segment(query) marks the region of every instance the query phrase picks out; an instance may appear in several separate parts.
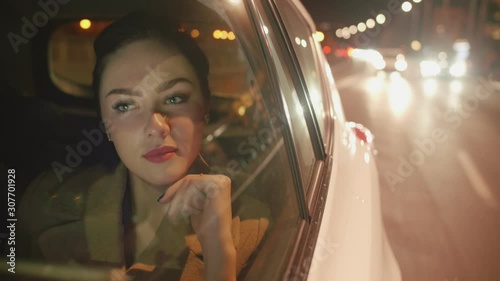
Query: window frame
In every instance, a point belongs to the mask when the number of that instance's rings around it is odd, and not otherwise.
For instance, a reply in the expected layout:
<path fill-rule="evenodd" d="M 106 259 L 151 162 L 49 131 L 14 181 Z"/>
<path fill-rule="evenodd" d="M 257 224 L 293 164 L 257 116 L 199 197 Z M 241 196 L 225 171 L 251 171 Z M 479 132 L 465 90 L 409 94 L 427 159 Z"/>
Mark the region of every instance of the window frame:
<path fill-rule="evenodd" d="M 301 69 L 299 61 L 295 53 L 292 42 L 285 26 L 285 24 L 275 1 L 267 0 L 270 10 L 267 11 L 271 13 L 271 18 L 276 20 L 275 24 L 278 28 L 277 37 L 283 48 L 289 69 L 294 85 L 297 90 L 297 95 L 302 105 L 306 108 L 304 116 L 306 121 L 316 159 L 319 161 L 325 160 L 326 155 L 322 136 L 319 128 L 319 124 L 314 113 L 314 109 L 310 97 L 305 78 L 300 70 Z"/>
<path fill-rule="evenodd" d="M 333 116 L 327 116 L 325 122 L 328 123 L 326 132 L 331 134 L 323 141 L 315 114 L 309 114 L 310 119 L 306 121 L 310 130 L 315 133 L 311 137 L 313 147 L 318 155 L 314 168 L 307 195 L 302 198 L 307 201 L 306 206 L 308 215 L 302 223 L 299 229 L 299 233 L 293 253 L 290 258 L 286 277 L 296 279 L 303 280 L 307 279 L 322 220 L 324 210 L 326 203 L 325 199 L 329 189 L 333 166 L 333 139 L 334 125 Z M 309 113 L 315 112 L 310 103 L 309 95 L 303 74 L 300 70 L 301 68 L 290 38 L 286 31 L 285 24 L 277 8 L 276 0 L 260 0 L 267 18 L 268 18 L 278 27 L 276 35 L 280 40 L 283 51 L 289 57 L 288 64 L 283 66 L 288 68 L 290 72 L 294 73 L 298 79 L 294 81 L 298 95 L 308 102 Z M 326 81 L 326 74 L 324 69 L 319 69 L 318 77 L 320 77 L 322 86 L 322 95 L 328 107 L 333 107 L 333 100 L 329 96 L 331 89 L 325 85 Z M 295 5 L 292 0 L 290 5 Z M 315 61 L 320 64 L 320 61 Z M 316 57 L 317 60 L 321 58 Z"/>
<path fill-rule="evenodd" d="M 276 100 L 278 105 L 282 105 L 278 109 L 283 116 L 287 116 L 287 122 L 283 128 L 283 136 L 285 141 L 285 145 L 291 162 L 292 171 L 291 171 L 294 178 L 295 188 L 299 202 L 299 206 L 301 209 L 301 215 L 304 220 L 308 220 L 310 216 L 304 191 L 302 184 L 302 178 L 297 153 L 298 153 L 293 134 L 290 128 L 291 126 L 286 110 L 287 104 L 281 94 L 282 93 L 281 88 L 278 82 L 279 80 L 278 75 L 276 70 L 278 66 L 274 63 L 273 56 L 269 51 L 269 45 L 267 41 L 266 36 L 258 23 L 260 22 L 257 13 L 265 16 L 273 25 L 273 21 L 269 19 L 268 14 L 260 10 L 255 5 L 255 3 L 252 4 L 245 1 L 245 4 L 254 28 L 260 40 L 259 44 L 262 52 L 267 62 L 266 65 L 268 73 L 271 77 L 271 85 L 274 89 L 271 93 Z M 286 58 L 287 54 L 281 50 L 275 50 L 279 55 L 281 57 Z M 287 71 L 291 72 L 289 67 L 286 67 Z M 276 39 L 280 39 L 276 32 Z M 274 29 L 271 26 L 270 29 Z M 264 4 L 263 7 L 265 9 Z"/>
<path fill-rule="evenodd" d="M 315 127 L 319 134 L 319 141 L 311 144 L 320 143 L 319 146 L 324 149 L 324 159 L 318 159 L 313 170 L 311 181 L 306 195 L 308 210 L 313 213 L 316 200 L 319 192 L 317 188 L 320 174 L 324 173 L 322 166 L 321 162 L 325 162 L 333 153 L 334 125 L 335 127 L 334 117 L 329 114 L 329 109 L 334 108 L 332 96 L 331 88 L 327 86 L 328 75 L 322 67 L 322 63 L 329 66 L 324 55 L 321 59 L 322 54 L 322 50 L 318 48 L 317 42 L 313 39 L 314 44 L 309 44 L 313 51 L 314 61 L 317 67 L 318 77 L 322 99 L 325 115 L 324 123 L 326 135 L 322 137 L 318 122 L 309 125 Z M 286 22 L 281 15 L 276 2 L 286 0 L 265 0 L 273 5 L 273 15 L 279 20 L 282 27 L 284 39 L 287 45 L 286 49 L 288 50 L 289 54 L 293 59 L 295 63 L 290 71 L 296 71 L 301 78 L 301 84 L 304 90 L 302 93 L 305 97 L 310 98 L 306 80 L 301 70 L 299 58 L 297 57 L 295 48 L 291 38 L 287 31 Z M 310 18 L 303 16 L 301 20 L 306 23 L 308 29 L 314 28 L 310 22 Z M 290 8 L 297 10 L 301 10 L 294 3 L 294 1 L 288 1 Z M 314 107 L 312 107 L 312 117 L 316 118 L 314 111 Z"/>

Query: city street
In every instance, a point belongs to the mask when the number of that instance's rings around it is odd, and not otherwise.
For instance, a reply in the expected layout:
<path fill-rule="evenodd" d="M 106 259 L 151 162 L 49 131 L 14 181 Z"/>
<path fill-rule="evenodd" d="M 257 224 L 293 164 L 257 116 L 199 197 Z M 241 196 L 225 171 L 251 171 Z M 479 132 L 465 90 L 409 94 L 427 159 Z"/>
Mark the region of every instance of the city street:
<path fill-rule="evenodd" d="M 362 123 L 374 133 L 380 182 L 383 217 L 389 239 L 402 270 L 403 281 L 500 281 L 500 146 L 500 92 L 492 89 L 485 80 L 477 77 L 467 77 L 456 80 L 451 78 L 421 79 L 417 69 L 410 67 L 408 73 L 398 75 L 374 71 L 348 61 L 331 65 L 348 120 Z"/>

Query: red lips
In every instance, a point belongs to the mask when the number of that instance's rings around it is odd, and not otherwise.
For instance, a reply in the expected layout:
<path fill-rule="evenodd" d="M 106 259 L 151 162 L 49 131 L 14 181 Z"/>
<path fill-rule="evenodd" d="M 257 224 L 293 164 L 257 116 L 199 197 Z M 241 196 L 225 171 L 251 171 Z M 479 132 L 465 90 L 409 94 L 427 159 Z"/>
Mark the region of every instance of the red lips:
<path fill-rule="evenodd" d="M 170 159 L 174 155 L 177 150 L 177 148 L 170 146 L 161 146 L 163 147 L 156 148 L 151 150 L 142 156 L 146 159 L 151 162 L 156 163 L 161 163 L 166 161 Z"/>

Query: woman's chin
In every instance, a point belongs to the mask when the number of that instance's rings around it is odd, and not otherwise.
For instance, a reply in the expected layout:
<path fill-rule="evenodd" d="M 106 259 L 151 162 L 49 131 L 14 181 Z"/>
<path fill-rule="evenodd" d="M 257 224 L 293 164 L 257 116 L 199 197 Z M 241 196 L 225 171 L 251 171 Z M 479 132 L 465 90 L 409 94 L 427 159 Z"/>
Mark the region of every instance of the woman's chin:
<path fill-rule="evenodd" d="M 157 173 L 162 175 L 159 177 L 156 175 L 158 174 L 146 176 L 145 179 L 151 186 L 158 187 L 164 187 L 169 186 L 173 184 L 177 181 L 181 179 L 185 174 L 186 173 L 179 173 L 171 171 L 166 171 L 162 173 Z"/>

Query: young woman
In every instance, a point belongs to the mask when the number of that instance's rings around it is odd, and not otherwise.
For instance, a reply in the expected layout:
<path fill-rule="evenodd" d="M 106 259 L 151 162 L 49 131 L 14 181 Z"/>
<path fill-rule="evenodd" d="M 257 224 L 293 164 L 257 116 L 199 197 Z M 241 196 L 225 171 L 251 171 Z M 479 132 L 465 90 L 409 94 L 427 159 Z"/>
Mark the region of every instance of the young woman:
<path fill-rule="evenodd" d="M 208 85 L 208 61 L 196 42 L 173 25 L 143 12 L 136 12 L 123 17 L 106 28 L 95 41 L 96 64 L 94 71 L 94 86 L 102 119 L 105 124 L 108 139 L 113 145 L 119 158 L 118 164 L 109 169 L 104 164 L 84 169 L 60 184 L 50 171 L 37 178 L 24 195 L 20 212 L 22 228 L 26 243 L 24 250 L 27 256 L 54 262 L 74 262 L 88 264 L 102 264 L 121 268 L 115 278 L 121 274 L 137 275 L 139 280 L 236 280 L 236 276 L 261 240 L 268 226 L 266 209 L 256 201 L 246 201 L 244 211 L 240 211 L 239 204 L 231 204 L 231 182 L 228 177 L 212 172 L 200 156 L 202 131 L 207 119 L 210 91 Z"/>

